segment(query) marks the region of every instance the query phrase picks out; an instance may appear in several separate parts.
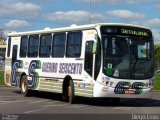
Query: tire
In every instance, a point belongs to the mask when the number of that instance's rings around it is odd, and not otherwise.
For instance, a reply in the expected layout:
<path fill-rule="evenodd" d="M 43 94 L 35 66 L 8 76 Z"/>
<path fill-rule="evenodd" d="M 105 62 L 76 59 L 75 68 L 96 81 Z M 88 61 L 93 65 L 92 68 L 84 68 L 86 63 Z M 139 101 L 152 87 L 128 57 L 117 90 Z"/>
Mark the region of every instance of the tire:
<path fill-rule="evenodd" d="M 118 105 L 116 104 L 120 103 L 120 98 L 112 98 L 111 101 L 112 103 Z"/>
<path fill-rule="evenodd" d="M 68 92 L 68 97 L 70 104 L 71 104 L 75 103 L 75 99 L 74 90 L 74 85 L 72 80 L 69 81 Z"/>
<path fill-rule="evenodd" d="M 30 90 L 28 88 L 28 83 L 27 76 L 25 75 L 23 75 L 21 79 L 21 94 L 26 97 L 29 96 Z"/>

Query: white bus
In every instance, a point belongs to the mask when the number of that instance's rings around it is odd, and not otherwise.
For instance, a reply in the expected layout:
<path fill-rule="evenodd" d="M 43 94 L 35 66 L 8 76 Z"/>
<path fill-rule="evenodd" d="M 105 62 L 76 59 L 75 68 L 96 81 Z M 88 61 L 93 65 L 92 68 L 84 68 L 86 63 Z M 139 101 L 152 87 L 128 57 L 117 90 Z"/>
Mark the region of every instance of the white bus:
<path fill-rule="evenodd" d="M 97 98 L 112 98 L 113 101 L 118 101 L 122 98 L 151 98 L 154 78 L 154 46 L 152 34 L 149 28 L 142 26 L 127 24 L 121 24 L 108 23 L 104 24 L 98 24 L 78 26 L 73 26 L 64 28 L 44 30 L 15 33 L 8 33 L 8 41 L 6 53 L 5 74 L 5 82 L 7 85 L 20 87 L 23 95 L 26 96 L 33 90 L 45 91 L 58 93 L 62 93 L 63 99 L 73 103 L 75 99 L 75 96 L 79 96 Z"/>

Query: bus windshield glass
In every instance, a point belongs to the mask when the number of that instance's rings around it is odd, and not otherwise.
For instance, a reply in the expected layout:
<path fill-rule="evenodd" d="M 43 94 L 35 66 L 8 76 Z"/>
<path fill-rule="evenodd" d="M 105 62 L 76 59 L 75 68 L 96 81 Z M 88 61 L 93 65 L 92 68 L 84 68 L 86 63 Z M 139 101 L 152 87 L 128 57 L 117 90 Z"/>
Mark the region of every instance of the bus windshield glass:
<path fill-rule="evenodd" d="M 153 42 L 152 37 L 146 37 L 140 36 L 142 37 L 133 36 L 125 35 L 127 36 L 118 35 L 114 34 L 116 35 L 104 35 L 103 33 L 102 37 L 103 51 L 103 73 L 108 76 L 121 79 L 145 79 L 153 77 L 154 73 L 154 67 L 153 46 Z"/>

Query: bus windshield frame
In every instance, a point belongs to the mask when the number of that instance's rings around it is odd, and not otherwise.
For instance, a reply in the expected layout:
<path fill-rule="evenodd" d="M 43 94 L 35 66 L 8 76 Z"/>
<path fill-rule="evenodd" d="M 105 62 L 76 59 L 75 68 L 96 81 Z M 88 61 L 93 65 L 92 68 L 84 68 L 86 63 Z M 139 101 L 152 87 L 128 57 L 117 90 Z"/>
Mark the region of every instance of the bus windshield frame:
<path fill-rule="evenodd" d="M 102 27 L 101 30 L 102 37 L 103 55 L 103 73 L 108 76 L 111 77 L 121 79 L 130 79 L 141 80 L 151 78 L 154 76 L 154 45 L 153 40 L 151 34 L 152 33 L 148 30 L 137 28 L 137 33 L 134 32 L 136 32 L 136 28 L 133 29 L 135 30 L 131 32 L 132 28 L 132 27 L 126 27 L 128 31 L 131 28 L 130 32 L 125 35 L 123 34 L 125 33 L 120 34 L 116 28 L 118 28 L 112 26 L 112 30 L 111 31 L 110 27 Z M 108 33 L 106 31 L 107 28 L 109 28 Z M 124 30 L 126 28 L 120 27 Z M 104 29 L 106 30 L 105 32 L 104 33 Z M 140 31 L 142 32 L 140 34 L 139 30 Z M 135 34 L 137 35 L 132 35 Z"/>

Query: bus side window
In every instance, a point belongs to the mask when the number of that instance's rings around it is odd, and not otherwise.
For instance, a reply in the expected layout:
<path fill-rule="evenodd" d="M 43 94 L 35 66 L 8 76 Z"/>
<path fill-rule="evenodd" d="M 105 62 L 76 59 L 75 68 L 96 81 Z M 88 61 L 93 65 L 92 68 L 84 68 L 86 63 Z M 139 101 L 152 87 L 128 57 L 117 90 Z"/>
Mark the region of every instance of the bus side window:
<path fill-rule="evenodd" d="M 38 52 L 39 40 L 39 35 L 33 35 L 29 37 L 28 48 L 28 57 L 37 57 L 38 56 Z"/>
<path fill-rule="evenodd" d="M 85 47 L 85 61 L 84 68 L 87 73 L 91 76 L 92 76 L 92 72 L 93 60 L 93 52 L 92 54 L 93 44 L 95 42 L 91 41 L 87 41 Z"/>
<path fill-rule="evenodd" d="M 51 50 L 51 46 L 52 36 L 51 34 L 45 34 L 47 35 L 42 35 L 40 38 L 40 42 L 39 53 L 39 57 L 50 57 Z"/>
<path fill-rule="evenodd" d="M 65 49 L 66 35 L 66 33 L 57 33 L 53 35 L 52 50 L 52 57 L 64 57 Z"/>
<path fill-rule="evenodd" d="M 82 39 L 82 31 L 76 31 L 74 32 L 69 32 L 67 36 L 67 40 L 66 55 L 68 57 L 80 57 L 81 53 L 81 49 Z"/>
<path fill-rule="evenodd" d="M 26 57 L 27 53 L 27 49 L 28 41 L 28 37 L 26 36 L 22 36 L 20 46 L 20 57 Z"/>

